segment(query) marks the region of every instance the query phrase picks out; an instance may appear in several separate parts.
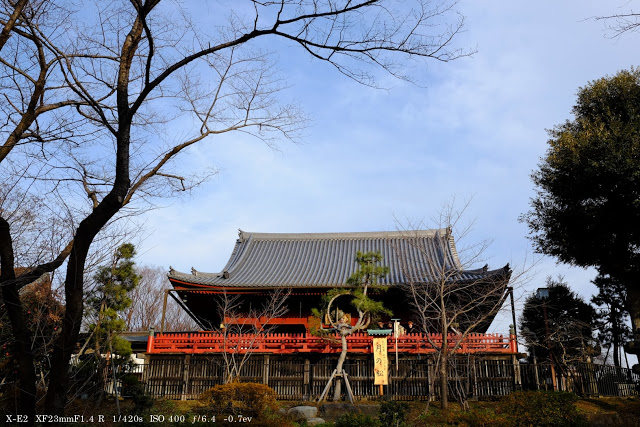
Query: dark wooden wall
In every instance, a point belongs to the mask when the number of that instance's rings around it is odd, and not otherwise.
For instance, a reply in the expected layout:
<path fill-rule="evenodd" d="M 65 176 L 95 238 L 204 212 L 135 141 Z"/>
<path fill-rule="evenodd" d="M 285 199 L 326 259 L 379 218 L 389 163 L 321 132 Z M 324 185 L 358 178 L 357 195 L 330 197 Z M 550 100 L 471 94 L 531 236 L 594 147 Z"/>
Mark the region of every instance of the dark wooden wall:
<path fill-rule="evenodd" d="M 240 381 L 264 383 L 273 388 L 281 399 L 292 400 L 312 400 L 320 395 L 336 365 L 337 355 L 321 357 L 276 356 L 272 355 L 252 355 L 242 368 Z M 221 356 L 177 355 L 173 356 L 151 356 L 141 375 L 141 380 L 150 396 L 174 399 L 194 399 L 209 388 L 224 382 L 224 361 Z M 518 373 L 510 359 L 476 359 L 459 359 L 449 367 L 449 382 L 458 390 L 472 397 L 499 396 L 509 394 L 519 382 Z M 436 369 L 432 358 L 400 358 L 396 369 L 395 358 L 389 357 L 389 385 L 384 387 L 384 394 L 400 400 L 407 400 L 436 398 L 439 394 L 439 385 L 435 380 Z M 346 359 L 344 368 L 348 375 L 354 395 L 361 399 L 379 399 L 379 387 L 373 384 L 373 356 L 359 356 Z"/>
<path fill-rule="evenodd" d="M 463 394 L 470 399 L 496 398 L 517 390 L 553 390 L 552 372 L 549 363 L 541 363 L 537 365 L 514 363 L 510 357 L 468 357 L 458 357 L 449 367 L 448 376 L 450 394 Z M 253 354 L 241 370 L 240 381 L 267 384 L 278 393 L 278 398 L 284 400 L 315 400 L 320 395 L 336 365 L 337 355 L 306 354 L 302 356 Z M 197 399 L 205 390 L 224 382 L 224 361 L 221 355 L 148 355 L 148 363 L 127 372 L 137 375 L 149 395 L 159 398 L 176 399 Z M 557 389 L 576 393 L 583 396 L 640 396 L 640 376 L 630 369 L 587 363 L 576 363 L 572 368 L 555 370 Z M 384 397 L 399 400 L 417 400 L 438 399 L 440 394 L 438 372 L 432 358 L 400 356 L 396 370 L 395 356 L 389 355 L 389 385 L 384 387 Z M 379 388 L 373 384 L 373 360 L 371 355 L 354 355 L 347 359 L 344 368 L 348 375 L 354 395 L 361 400 L 380 399 Z M 113 393 L 113 388 L 108 380 L 104 390 L 108 393 Z M 105 371 L 104 378 L 111 378 L 111 374 Z"/>

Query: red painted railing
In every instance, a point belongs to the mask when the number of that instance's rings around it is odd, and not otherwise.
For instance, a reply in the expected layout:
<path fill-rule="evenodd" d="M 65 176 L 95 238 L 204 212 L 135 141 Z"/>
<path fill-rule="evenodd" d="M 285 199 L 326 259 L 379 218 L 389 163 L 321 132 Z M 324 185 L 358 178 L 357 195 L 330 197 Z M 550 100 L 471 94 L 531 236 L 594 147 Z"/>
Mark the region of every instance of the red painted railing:
<path fill-rule="evenodd" d="M 338 353 L 342 350 L 340 340 L 337 335 L 333 338 L 322 338 L 310 335 L 277 333 L 264 335 L 242 334 L 227 334 L 226 339 L 223 334 L 215 332 L 199 332 L 195 333 L 169 333 L 159 334 L 154 337 L 149 337 L 147 349 L 147 353 L 187 353 L 191 354 L 228 352 L 241 353 L 251 352 L 284 354 L 299 353 Z M 514 336 L 506 337 L 501 334 L 469 334 L 462 341 L 460 335 L 448 334 L 448 348 L 453 349 L 457 346 L 456 353 L 483 353 L 516 354 L 516 346 Z M 442 345 L 442 334 L 432 334 L 426 335 L 417 333 L 399 336 L 397 340 L 397 349 L 399 353 L 420 354 L 432 353 Z M 354 334 L 347 337 L 348 351 L 352 353 L 373 353 L 373 337 L 366 334 Z M 396 339 L 389 335 L 387 342 L 389 352 L 396 352 Z"/>

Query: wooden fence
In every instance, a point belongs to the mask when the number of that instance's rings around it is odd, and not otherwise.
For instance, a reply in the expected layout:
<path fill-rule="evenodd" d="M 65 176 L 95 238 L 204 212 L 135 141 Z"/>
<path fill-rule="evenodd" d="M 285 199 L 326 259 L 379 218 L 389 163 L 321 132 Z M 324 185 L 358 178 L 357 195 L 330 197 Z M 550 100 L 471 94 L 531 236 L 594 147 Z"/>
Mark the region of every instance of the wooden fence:
<path fill-rule="evenodd" d="M 627 368 L 618 368 L 613 366 L 584 363 L 578 363 L 571 367 L 563 369 L 556 368 L 555 389 L 563 391 L 569 391 L 584 396 L 634 396 L 640 394 L 640 376 Z M 538 365 L 528 364 L 520 364 L 520 374 L 522 390 L 554 390 L 554 382 L 552 376 L 551 366 L 547 363 Z"/>
<path fill-rule="evenodd" d="M 506 359 L 501 360 L 482 358 L 460 357 L 450 364 L 448 376 L 450 394 L 464 393 L 469 399 L 487 399 L 506 395 L 515 390 L 553 390 L 550 366 L 542 364 L 534 365 L 514 363 Z M 279 400 L 313 400 L 321 394 L 336 364 L 336 357 L 308 358 L 293 356 L 254 355 L 243 366 L 239 380 L 245 382 L 254 382 L 267 384 L 277 392 Z M 136 373 L 148 394 L 154 397 L 180 400 L 195 399 L 207 389 L 224 382 L 224 360 L 219 356 L 153 356 L 143 369 L 138 368 Z M 556 370 L 557 390 L 570 391 L 585 396 L 625 396 L 638 395 L 640 387 L 640 377 L 628 369 L 592 364 L 580 363 L 571 369 L 563 372 Z M 430 358 L 406 358 L 399 359 L 397 367 L 394 360 L 389 361 L 389 385 L 384 387 L 384 395 L 397 400 L 438 399 L 440 394 L 438 370 Z M 379 399 L 379 388 L 373 384 L 373 362 L 372 357 L 349 357 L 344 366 L 349 378 L 354 395 L 360 399 Z"/>

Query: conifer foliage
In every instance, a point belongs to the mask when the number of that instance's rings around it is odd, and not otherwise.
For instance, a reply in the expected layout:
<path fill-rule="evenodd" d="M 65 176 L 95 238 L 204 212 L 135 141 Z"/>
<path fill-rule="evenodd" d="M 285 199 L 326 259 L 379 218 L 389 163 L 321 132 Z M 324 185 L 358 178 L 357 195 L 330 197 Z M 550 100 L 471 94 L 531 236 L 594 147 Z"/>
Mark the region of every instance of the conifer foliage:
<path fill-rule="evenodd" d="M 130 306 L 132 301 L 128 294 L 137 287 L 141 277 L 135 272 L 133 258 L 136 252 L 134 245 L 130 243 L 126 243 L 117 248 L 110 264 L 102 266 L 94 276 L 97 285 L 93 294 L 88 301 L 89 310 L 95 317 L 95 322 L 89 326 L 93 337 L 94 348 L 97 354 L 101 354 L 107 351 L 124 356 L 131 354 L 131 347 L 128 342 L 117 336 L 117 333 L 126 330 L 126 323 L 120 314 Z"/>
<path fill-rule="evenodd" d="M 632 338 L 631 330 L 627 324 L 628 317 L 628 313 L 625 308 L 624 304 L 626 296 L 626 289 L 624 285 L 607 275 L 600 274 L 591 282 L 599 288 L 598 294 L 592 297 L 591 302 L 599 308 L 596 318 L 596 326 L 598 330 L 598 338 L 601 344 L 607 347 L 607 351 L 605 359 L 608 359 L 609 352 L 612 350 L 612 354 L 614 365 L 619 368 L 622 365 L 621 360 L 622 354 L 619 349 Z"/>
<path fill-rule="evenodd" d="M 347 347 L 346 336 L 367 328 L 375 317 L 384 314 L 391 316 L 391 311 L 384 307 L 383 302 L 371 299 L 368 295 L 368 291 L 372 288 L 383 291 L 385 287 L 378 284 L 379 279 L 383 278 L 390 272 L 388 267 L 379 265 L 383 258 L 380 252 L 356 252 L 356 262 L 359 268 L 347 279 L 346 288 L 335 288 L 328 292 L 324 298 L 326 302 L 326 308 L 324 320 L 331 325 L 332 329 L 340 334 L 342 349 L 336 369 L 337 375 L 342 375 L 342 369 L 347 353 Z M 350 296 L 350 304 L 358 313 L 357 321 L 353 324 L 346 312 L 333 307 L 337 300 L 344 296 L 346 300 Z M 334 400 L 339 400 L 341 393 L 340 381 L 335 383 Z M 316 316 L 322 314 L 317 310 L 313 310 Z"/>
<path fill-rule="evenodd" d="M 585 362 L 588 357 L 596 355 L 599 351 L 593 336 L 593 326 L 595 315 L 595 310 L 571 290 L 561 277 L 555 279 L 548 277 L 546 283 L 549 293 L 548 299 L 538 299 L 535 293 L 527 298 L 520 320 L 521 328 L 521 333 L 529 349 L 534 349 L 538 360 L 548 359 L 551 352 L 551 360 L 559 367 L 568 367 L 574 362 Z M 545 308 L 548 324 L 545 326 Z"/>

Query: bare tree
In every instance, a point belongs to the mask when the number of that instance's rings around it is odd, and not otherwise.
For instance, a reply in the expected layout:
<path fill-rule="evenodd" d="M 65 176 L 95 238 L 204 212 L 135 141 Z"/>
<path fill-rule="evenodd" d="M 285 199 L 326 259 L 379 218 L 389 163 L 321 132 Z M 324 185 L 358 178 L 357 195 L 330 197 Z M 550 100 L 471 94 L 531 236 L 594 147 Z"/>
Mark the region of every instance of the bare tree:
<path fill-rule="evenodd" d="M 411 58 L 446 62 L 471 53 L 451 46 L 464 21 L 454 10 L 455 1 L 414 0 L 411 4 L 380 0 L 321 2 L 283 0 L 275 2 L 247 1 L 247 5 L 217 5 L 216 16 L 229 16 L 227 25 L 195 26 L 182 6 L 158 0 L 136 0 L 76 5 L 70 0 L 34 1 L 1 2 L 0 23 L 3 27 L 0 63 L 0 89 L 6 102 L 0 104 L 2 145 L 0 152 L 1 172 L 18 192 L 46 194 L 45 204 L 68 215 L 69 232 L 63 248 L 16 278 L 12 226 L 0 213 L 0 283 L 14 333 L 20 342 L 30 341 L 17 294 L 19 287 L 67 262 L 64 281 L 65 309 L 62 331 L 54 346 L 52 373 L 45 404 L 47 413 L 63 414 L 69 385 L 68 365 L 82 323 L 85 269 L 91 246 L 101 230 L 120 216 L 132 215 L 153 204 L 156 197 L 187 191 L 213 174 L 215 170 L 186 175 L 177 162 L 196 144 L 205 142 L 222 133 L 245 132 L 273 145 L 278 140 L 296 140 L 307 120 L 296 106 L 279 104 L 277 95 L 285 83 L 276 71 L 270 53 L 260 49 L 257 40 L 281 38 L 363 84 L 376 85 L 368 66 L 377 66 L 403 79 L 401 59 Z M 20 362 L 22 391 L 21 413 L 33 415 L 35 376 L 27 347 Z M 176 123 L 195 123 L 191 130 L 176 129 Z"/>
<path fill-rule="evenodd" d="M 16 243 L 14 252 L 12 245 L 5 246 L 0 243 L 0 266 L 1 302 L 8 318 L 7 324 L 13 336 L 14 349 L 12 358 L 16 363 L 16 368 L 20 385 L 20 413 L 31 417 L 35 412 L 35 407 L 37 391 L 36 384 L 51 369 L 42 369 L 42 355 L 40 351 L 43 347 L 34 345 L 35 341 L 46 342 L 46 364 L 50 363 L 52 343 L 40 335 L 39 322 L 29 315 L 26 302 L 21 296 L 20 291 L 43 276 L 47 270 L 61 264 L 65 255 L 58 258 L 52 257 L 53 261 L 41 263 L 46 256 L 60 250 L 58 233 L 64 226 L 47 206 L 42 205 L 40 198 L 27 195 L 23 193 L 18 195 L 14 193 L 9 197 L 1 198 L 5 194 L 6 186 L 0 190 L 0 242 L 12 241 L 12 235 Z M 57 282 L 57 278 L 52 272 L 48 277 L 49 283 Z M 50 339 L 58 338 L 60 332 L 58 327 Z M 48 228 L 44 228 L 45 218 L 51 219 Z M 12 227 L 11 234 L 8 227 Z"/>
<path fill-rule="evenodd" d="M 42 311 L 32 306 L 33 298 L 25 299 L 25 295 L 35 295 L 30 289 L 46 277 L 47 289 L 50 296 L 46 301 L 57 304 L 60 308 L 57 313 L 60 324 L 64 313 L 64 293 L 62 277 L 54 270 L 25 285 L 25 278 L 33 278 L 36 271 L 41 271 L 43 260 L 55 258 L 68 243 L 69 229 L 68 216 L 63 212 L 55 212 L 54 207 L 47 204 L 42 196 L 16 191 L 0 187 L 0 212 L 11 229 L 11 237 L 15 247 L 13 252 L 14 280 L 7 280 L 0 296 L 1 312 L 6 319 L 5 328 L 12 336 L 16 351 L 12 353 L 12 360 L 17 363 L 16 370 L 21 373 L 18 379 L 25 378 L 24 370 L 30 371 L 32 366 L 37 384 L 45 388 L 50 373 L 51 357 L 54 342 L 60 334 L 61 324 L 52 329 L 42 328 L 42 320 L 33 314 Z M 113 245 L 119 245 L 124 237 L 135 235 L 124 221 L 101 232 L 96 238 L 87 259 L 85 270 L 85 277 L 91 276 L 96 266 L 102 262 L 105 254 L 112 252 Z M 20 387 L 20 392 L 31 396 L 23 400 L 28 403 L 32 395 L 35 400 L 36 383 Z M 19 334 L 11 327 L 16 323 L 21 326 L 23 318 L 25 328 Z M 3 269 L 0 274 L 10 278 L 9 270 Z M 19 296 L 20 306 L 15 303 L 15 295 Z M 42 293 L 44 289 L 38 289 L 38 295 Z M 50 333 L 47 338 L 42 333 Z M 14 303 L 6 303 L 13 299 Z"/>
<path fill-rule="evenodd" d="M 218 304 L 218 310 L 219 316 L 223 323 L 219 325 L 210 325 L 210 330 L 217 330 L 222 335 L 223 343 L 222 357 L 225 369 L 224 376 L 225 383 L 231 383 L 240 377 L 242 369 L 253 353 L 256 347 L 273 329 L 272 320 L 281 317 L 288 313 L 287 299 L 291 292 L 289 288 L 277 288 L 269 292 L 262 305 L 256 308 L 251 307 L 243 310 L 243 301 L 240 299 L 241 295 L 231 295 L 225 290 L 219 295 Z"/>
<path fill-rule="evenodd" d="M 417 319 L 417 324 L 425 335 L 429 347 L 434 350 L 440 385 L 440 395 L 442 408 L 448 408 L 448 399 L 449 393 L 456 395 L 464 409 L 468 406 L 466 395 L 448 382 L 448 369 L 455 370 L 455 355 L 460 352 L 463 344 L 475 332 L 484 331 L 501 308 L 507 296 L 507 284 L 512 274 L 508 264 L 501 269 L 489 271 L 486 265 L 480 269 L 470 270 L 469 267 L 480 262 L 489 242 L 481 241 L 458 252 L 453 245 L 454 230 L 457 237 L 462 238 L 469 232 L 472 224 L 462 226 L 461 221 L 468 202 L 460 209 L 455 208 L 454 203 L 450 203 L 441 210 L 434 222 L 439 230 L 433 238 L 435 247 L 430 246 L 414 232 L 406 231 L 405 236 L 410 248 L 404 251 L 397 249 L 399 259 L 407 281 L 404 287 L 410 304 Z M 421 258 L 428 260 L 427 265 L 419 266 L 411 261 L 414 257 L 412 252 L 423 254 Z M 426 228 L 423 223 L 408 225 L 410 229 Z M 435 383 L 429 386 L 431 391 Z"/>
<path fill-rule="evenodd" d="M 152 327 L 161 326 L 163 305 L 166 291 L 170 286 L 165 269 L 159 267 L 143 266 L 136 269 L 137 273 L 140 277 L 139 285 L 128 295 L 132 300 L 132 305 L 123 313 L 129 331 L 147 331 Z M 164 331 L 184 331 L 196 328 L 196 324 L 182 308 L 172 299 L 167 299 L 167 304 L 164 316 Z"/>
<path fill-rule="evenodd" d="M 640 13 L 634 12 L 633 10 L 629 10 L 628 12 L 617 14 L 595 17 L 594 20 L 599 21 L 603 21 L 606 28 L 609 33 L 608 36 L 612 38 L 620 37 L 626 33 L 637 31 L 640 26 Z"/>
<path fill-rule="evenodd" d="M 46 39 L 55 40 L 52 36 L 56 31 L 65 32 L 69 22 L 54 2 L 20 1 L 15 2 L 5 1 L 1 2 L 0 19 L 3 29 L 0 35 L 0 89 L 3 100 L 0 104 L 0 159 L 1 165 L 0 176 L 3 186 L 0 191 L 0 286 L 17 348 L 18 369 L 20 381 L 20 412 L 33 422 L 36 398 L 34 356 L 28 344 L 33 340 L 19 296 L 19 290 L 46 273 L 52 272 L 62 265 L 72 250 L 72 230 L 66 229 L 70 205 L 55 206 L 59 193 L 55 192 L 51 201 L 40 195 L 48 193 L 35 185 L 34 176 L 38 174 L 38 166 L 32 156 L 33 150 L 27 153 L 21 149 L 28 147 L 40 149 L 45 158 L 45 145 L 48 153 L 54 152 L 68 136 L 74 124 L 63 118 L 48 120 L 62 109 L 79 106 L 80 100 L 70 97 L 62 78 L 56 71 L 59 56 L 46 46 Z M 28 267 L 16 275 L 15 266 Z M 29 212 L 30 220 L 22 221 L 25 212 Z M 44 254 L 42 248 L 50 249 L 51 254 Z M 59 244 L 48 245 L 53 239 Z M 55 31 L 52 24 L 58 20 Z M 36 227 L 46 223 L 47 227 Z"/>

